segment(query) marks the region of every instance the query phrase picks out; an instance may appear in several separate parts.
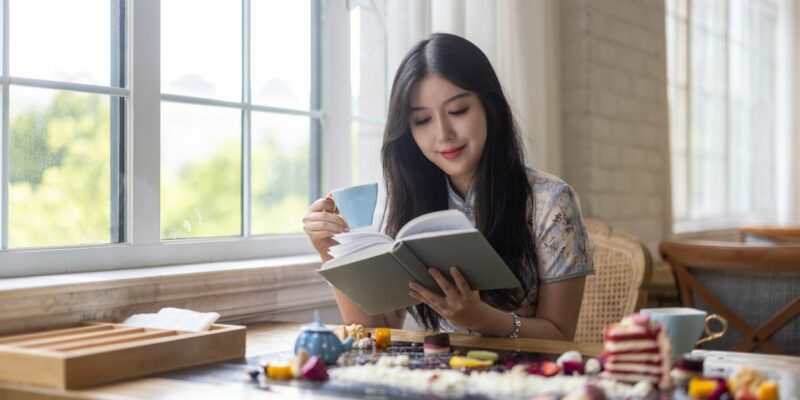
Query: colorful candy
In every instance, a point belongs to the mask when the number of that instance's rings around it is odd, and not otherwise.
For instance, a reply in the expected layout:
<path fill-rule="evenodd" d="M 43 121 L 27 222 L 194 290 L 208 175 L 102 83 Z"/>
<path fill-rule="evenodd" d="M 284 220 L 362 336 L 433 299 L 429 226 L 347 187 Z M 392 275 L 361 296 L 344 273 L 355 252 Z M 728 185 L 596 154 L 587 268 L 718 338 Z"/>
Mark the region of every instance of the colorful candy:
<path fill-rule="evenodd" d="M 708 379 L 695 377 L 695 378 L 690 379 L 688 389 L 688 395 L 691 397 L 705 399 L 714 392 L 718 384 L 717 380 L 713 379 Z"/>
<path fill-rule="evenodd" d="M 325 363 L 318 357 L 314 356 L 309 359 L 303 366 L 301 370 L 301 375 L 305 378 L 312 381 L 323 381 L 328 379 L 329 377 Z"/>
<path fill-rule="evenodd" d="M 477 369 L 488 368 L 492 366 L 494 362 L 490 360 L 480 360 L 472 358 L 459 356 L 454 356 L 450 358 L 449 366 L 453 369 L 459 370 L 464 369 Z"/>
<path fill-rule="evenodd" d="M 292 379 L 293 377 L 291 367 L 289 362 L 282 360 L 277 361 L 272 361 L 267 365 L 267 369 L 266 374 L 269 379 Z"/>
<path fill-rule="evenodd" d="M 496 362 L 498 358 L 498 354 L 494 352 L 488 351 L 477 350 L 467 351 L 466 357 L 481 360 L 487 360 L 492 361 L 492 363 Z"/>
<path fill-rule="evenodd" d="M 777 382 L 772 380 L 768 380 L 761 383 L 756 393 L 758 400 L 778 400 L 778 389 Z"/>
<path fill-rule="evenodd" d="M 375 328 L 375 340 L 377 347 L 382 348 L 387 348 L 391 346 L 391 330 L 388 328 Z"/>

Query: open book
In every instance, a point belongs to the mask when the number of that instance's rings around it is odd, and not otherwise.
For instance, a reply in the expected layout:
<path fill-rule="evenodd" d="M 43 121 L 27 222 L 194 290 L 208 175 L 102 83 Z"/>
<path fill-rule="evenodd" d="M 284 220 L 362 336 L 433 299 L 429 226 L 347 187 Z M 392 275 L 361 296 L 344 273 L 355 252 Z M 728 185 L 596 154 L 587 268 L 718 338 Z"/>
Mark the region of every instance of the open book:
<path fill-rule="evenodd" d="M 473 290 L 487 290 L 520 287 L 519 281 L 481 233 L 475 229 L 465 215 L 456 209 L 429 213 L 411 220 L 399 231 L 395 240 L 384 234 L 373 232 L 355 232 L 339 234 L 332 237 L 340 244 L 330 247 L 329 254 L 335 258 L 323 264 L 319 272 L 328 282 L 346 295 L 368 314 L 373 315 L 407 307 L 420 303 L 408 295 L 410 282 L 416 282 L 437 293 L 442 293 L 437 283 L 427 271 L 428 267 L 435 267 L 453 282 L 449 272 L 450 266 L 457 266 Z"/>

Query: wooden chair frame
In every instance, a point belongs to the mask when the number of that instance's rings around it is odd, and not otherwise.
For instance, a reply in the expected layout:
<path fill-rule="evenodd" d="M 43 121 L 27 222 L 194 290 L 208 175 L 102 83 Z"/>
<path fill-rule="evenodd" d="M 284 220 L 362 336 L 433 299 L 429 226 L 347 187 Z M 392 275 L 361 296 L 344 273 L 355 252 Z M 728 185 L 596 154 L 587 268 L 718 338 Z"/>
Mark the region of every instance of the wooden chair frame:
<path fill-rule="evenodd" d="M 800 294 L 763 324 L 754 328 L 727 306 L 691 274 L 690 270 L 697 269 L 732 272 L 800 272 L 800 245 L 755 245 L 736 243 L 697 241 L 662 241 L 659 247 L 661 255 L 669 264 L 674 274 L 682 305 L 688 307 L 694 307 L 693 293 L 703 300 L 719 315 L 727 319 L 729 323 L 743 334 L 744 339 L 733 347 L 733 351 L 749 352 L 759 348 L 772 354 L 785 354 L 784 350 L 769 340 L 776 332 L 800 314 Z"/>
<path fill-rule="evenodd" d="M 752 235 L 779 243 L 793 243 L 800 244 L 800 226 L 780 227 L 773 227 L 765 226 L 761 227 L 757 226 L 746 226 L 738 229 L 739 232 L 743 240 L 746 235 Z"/>

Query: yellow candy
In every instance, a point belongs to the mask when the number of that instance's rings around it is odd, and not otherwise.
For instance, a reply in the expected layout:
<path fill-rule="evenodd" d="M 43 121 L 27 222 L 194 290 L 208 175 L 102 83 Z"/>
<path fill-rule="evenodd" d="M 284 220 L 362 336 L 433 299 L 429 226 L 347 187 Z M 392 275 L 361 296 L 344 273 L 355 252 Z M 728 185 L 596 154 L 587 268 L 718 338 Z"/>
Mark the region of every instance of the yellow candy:
<path fill-rule="evenodd" d="M 472 358 L 466 357 L 457 356 L 453 356 L 450 360 L 450 366 L 452 369 L 471 368 L 483 368 L 490 367 L 495 363 L 490 360 L 480 360 Z"/>
<path fill-rule="evenodd" d="M 706 398 L 714 391 L 718 384 L 716 380 L 699 378 L 695 377 L 689 381 L 688 391 L 688 395 L 693 398 Z"/>
<path fill-rule="evenodd" d="M 760 384 L 756 393 L 758 400 L 778 400 L 778 391 L 777 382 L 770 380 L 768 380 Z"/>
<path fill-rule="evenodd" d="M 472 350 L 467 352 L 466 357 L 481 360 L 489 360 L 493 362 L 496 362 L 498 358 L 498 354 L 494 352 L 488 351 Z"/>
<path fill-rule="evenodd" d="M 270 379 L 292 379 L 293 375 L 290 363 L 285 361 L 272 361 L 267 366 L 267 377 Z"/>
<path fill-rule="evenodd" d="M 391 344 L 391 332 L 389 328 L 375 328 L 375 336 L 376 346 L 383 348 L 389 347 Z"/>

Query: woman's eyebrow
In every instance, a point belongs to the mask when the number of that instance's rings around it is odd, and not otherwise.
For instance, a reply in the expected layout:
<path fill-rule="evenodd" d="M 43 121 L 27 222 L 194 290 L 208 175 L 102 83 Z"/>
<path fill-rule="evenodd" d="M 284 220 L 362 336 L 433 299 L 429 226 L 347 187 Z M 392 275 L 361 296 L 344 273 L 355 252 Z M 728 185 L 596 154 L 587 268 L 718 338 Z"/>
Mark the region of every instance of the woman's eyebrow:
<path fill-rule="evenodd" d="M 455 100 L 471 95 L 470 94 L 469 92 L 464 92 L 459 94 L 458 94 L 451 97 L 446 100 L 441 104 L 444 105 Z M 423 107 L 412 107 L 411 110 L 412 112 L 415 111 L 425 110 L 427 108 Z"/>

